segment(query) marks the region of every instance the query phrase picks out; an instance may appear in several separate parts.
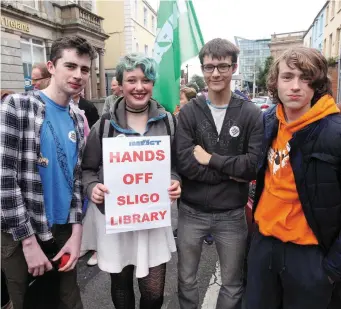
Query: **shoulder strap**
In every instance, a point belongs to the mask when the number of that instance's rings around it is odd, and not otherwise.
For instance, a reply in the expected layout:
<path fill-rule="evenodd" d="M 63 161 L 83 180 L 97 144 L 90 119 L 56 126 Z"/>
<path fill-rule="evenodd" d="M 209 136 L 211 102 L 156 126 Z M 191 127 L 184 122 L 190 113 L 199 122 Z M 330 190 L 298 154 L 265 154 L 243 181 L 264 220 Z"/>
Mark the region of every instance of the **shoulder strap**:
<path fill-rule="evenodd" d="M 171 113 L 168 112 L 166 113 L 167 117 L 163 118 L 166 125 L 167 130 L 167 134 L 170 136 L 171 142 L 172 143 L 174 139 L 174 137 L 176 130 L 176 123 L 177 121 L 175 116 Z"/>
<path fill-rule="evenodd" d="M 114 133 L 113 127 L 110 124 L 110 112 L 109 112 L 102 115 L 100 121 L 99 136 L 101 145 L 102 147 L 102 140 L 103 136 L 108 137 L 112 137 Z"/>

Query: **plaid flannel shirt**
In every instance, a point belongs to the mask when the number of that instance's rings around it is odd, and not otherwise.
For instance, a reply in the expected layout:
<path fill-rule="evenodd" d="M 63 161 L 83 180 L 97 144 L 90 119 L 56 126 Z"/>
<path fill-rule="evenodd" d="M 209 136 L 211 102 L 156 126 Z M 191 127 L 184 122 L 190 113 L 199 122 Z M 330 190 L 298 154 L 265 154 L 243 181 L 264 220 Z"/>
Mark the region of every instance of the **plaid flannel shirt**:
<path fill-rule="evenodd" d="M 34 91 L 27 94 L 16 94 L 8 96 L 1 105 L 0 142 L 1 184 L 0 188 L 1 214 L 1 231 L 12 234 L 14 240 L 22 240 L 34 234 L 44 241 L 52 238 L 52 234 L 48 224 L 44 205 L 43 188 L 37 164 L 40 157 L 40 134 L 45 115 L 45 104 L 39 95 L 39 91 Z M 84 124 L 82 116 L 70 108 L 70 115 L 74 122 L 77 139 L 78 157 L 74 172 L 74 180 L 73 193 L 68 220 L 68 223 L 81 223 L 82 215 L 81 160 L 84 148 Z"/>

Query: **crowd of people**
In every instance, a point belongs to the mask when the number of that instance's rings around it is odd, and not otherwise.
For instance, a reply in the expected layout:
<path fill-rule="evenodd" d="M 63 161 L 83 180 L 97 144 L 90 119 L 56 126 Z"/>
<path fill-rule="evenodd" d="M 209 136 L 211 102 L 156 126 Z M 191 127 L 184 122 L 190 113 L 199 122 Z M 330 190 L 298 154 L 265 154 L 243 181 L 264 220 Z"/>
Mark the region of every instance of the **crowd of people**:
<path fill-rule="evenodd" d="M 190 87 L 181 87 L 179 107 L 174 114 L 169 113 L 152 96 L 154 84 L 157 79 L 157 65 L 153 59 L 141 54 L 127 54 L 118 63 L 111 87 L 113 94 L 106 99 L 101 117 L 94 105 L 83 98 L 83 91 L 90 75 L 91 62 L 96 58 L 93 46 L 83 38 L 65 36 L 53 42 L 49 62 L 33 66 L 32 79 L 35 90 L 24 93 L 2 92 L 0 140 L 1 186 L 1 266 L 10 296 L 6 301 L 16 309 L 62 308 L 75 309 L 83 308 L 77 277 L 76 267 L 79 257 L 89 251 L 94 251 L 88 263 L 110 274 L 112 301 L 116 309 L 135 309 L 135 296 L 133 286 L 134 272 L 138 280 L 141 309 L 161 309 L 163 301 L 167 264 L 176 250 L 178 257 L 178 296 L 181 309 L 199 309 L 199 296 L 197 274 L 204 240 L 213 237 L 218 254 L 221 273 L 221 283 L 216 309 L 335 309 L 341 307 L 341 145 L 338 141 L 341 134 L 341 114 L 332 96 L 327 60 L 316 50 L 299 46 L 286 51 L 273 63 L 269 73 L 267 87 L 276 105 L 264 113 L 246 98 L 231 91 L 232 74 L 237 70 L 239 49 L 229 41 L 217 38 L 206 43 L 198 54 L 207 90 L 199 95 Z M 169 201 L 178 205 L 178 226 L 174 236 L 172 226 L 113 234 L 105 234 L 105 195 L 116 189 L 107 187 L 103 177 L 102 138 L 114 138 L 123 134 L 128 137 L 141 136 L 170 136 L 172 153 Z M 249 182 L 257 179 L 253 210 L 255 229 L 249 248 L 245 207 L 248 200 Z M 32 282 L 53 272 L 58 274 L 57 286 L 45 280 L 45 290 L 57 294 L 57 301 L 41 293 L 29 297 Z M 33 307 L 28 305 L 28 299 L 35 301 Z"/>

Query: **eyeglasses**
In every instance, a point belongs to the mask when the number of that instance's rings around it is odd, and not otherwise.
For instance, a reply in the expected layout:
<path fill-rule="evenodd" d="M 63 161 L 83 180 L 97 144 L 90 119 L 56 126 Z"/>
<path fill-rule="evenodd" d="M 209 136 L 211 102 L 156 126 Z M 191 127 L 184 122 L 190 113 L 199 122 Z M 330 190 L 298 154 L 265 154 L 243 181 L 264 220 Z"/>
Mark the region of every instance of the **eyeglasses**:
<path fill-rule="evenodd" d="M 32 79 L 32 83 L 34 83 L 41 80 L 49 78 L 50 77 L 43 77 L 36 79 Z"/>
<path fill-rule="evenodd" d="M 218 71 L 220 73 L 227 73 L 230 69 L 232 67 L 236 64 L 234 63 L 230 64 L 232 65 L 225 63 L 221 63 L 216 66 L 211 64 L 203 65 L 202 66 L 203 71 L 207 73 L 213 73 L 215 69 L 216 67 Z"/>

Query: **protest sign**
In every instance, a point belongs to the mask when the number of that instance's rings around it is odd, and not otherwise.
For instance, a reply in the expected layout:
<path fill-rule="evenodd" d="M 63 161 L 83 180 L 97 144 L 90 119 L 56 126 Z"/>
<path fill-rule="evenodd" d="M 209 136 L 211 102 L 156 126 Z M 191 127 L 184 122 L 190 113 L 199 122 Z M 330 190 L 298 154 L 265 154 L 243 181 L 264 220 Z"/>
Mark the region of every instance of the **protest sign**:
<path fill-rule="evenodd" d="M 170 168 L 171 170 L 170 155 L 170 140 L 169 136 L 161 136 L 153 137 L 141 136 L 137 137 L 132 137 L 103 138 L 103 159 L 104 185 L 108 188 L 109 192 L 105 197 L 106 234 L 108 234 L 170 226 L 171 224 L 170 202 L 168 191 L 171 182 Z"/>

